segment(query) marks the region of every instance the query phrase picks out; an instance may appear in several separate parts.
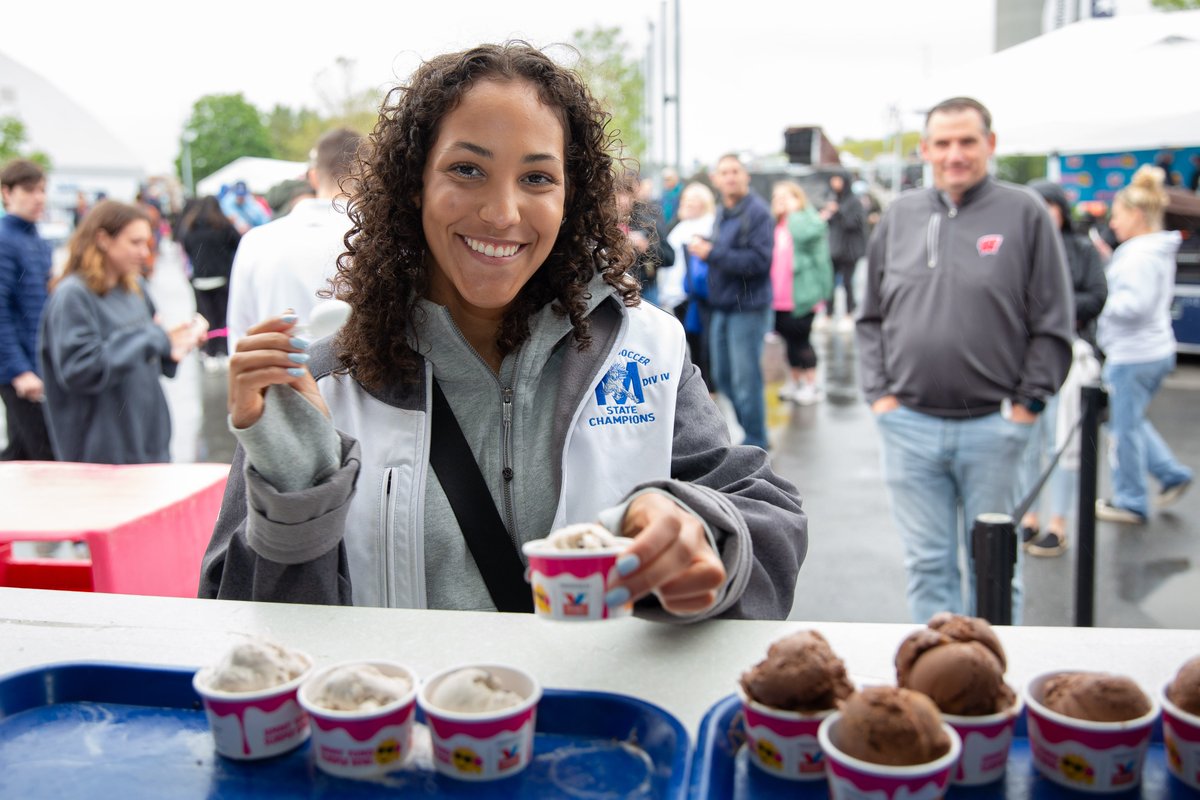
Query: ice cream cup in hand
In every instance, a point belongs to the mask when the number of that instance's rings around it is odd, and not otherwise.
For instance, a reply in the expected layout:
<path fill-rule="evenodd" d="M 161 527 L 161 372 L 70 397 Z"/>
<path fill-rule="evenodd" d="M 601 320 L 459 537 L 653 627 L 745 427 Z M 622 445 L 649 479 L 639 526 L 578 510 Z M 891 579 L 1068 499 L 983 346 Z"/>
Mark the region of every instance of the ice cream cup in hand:
<path fill-rule="evenodd" d="M 942 722 L 941 727 L 949 741 L 949 748 L 946 753 L 929 762 L 903 766 L 897 766 L 868 762 L 849 755 L 834 744 L 838 737 L 838 730 L 843 721 L 843 712 L 835 712 L 824 720 L 818 730 L 818 739 L 824 752 L 830 795 L 833 800 L 868 797 L 890 800 L 897 798 L 908 800 L 935 800 L 946 793 L 956 764 L 961 754 L 961 742 L 957 734 L 949 724 Z"/>
<path fill-rule="evenodd" d="M 222 664 L 201 668 L 193 677 L 193 687 L 201 697 L 214 739 L 216 750 L 220 755 L 237 760 L 256 760 L 286 753 L 307 741 L 310 735 L 309 717 L 297 701 L 297 691 L 311 670 L 312 660 L 308 655 L 297 651 L 285 651 L 295 666 L 282 674 L 286 680 L 259 688 L 242 691 L 216 687 Z"/>
<path fill-rule="evenodd" d="M 387 661 L 368 661 L 337 664 L 312 674 L 299 689 L 298 700 L 311 717 L 313 749 L 317 766 L 329 774 L 349 778 L 368 778 L 378 776 L 400 768 L 411 749 L 411 733 L 414 720 L 418 680 L 416 674 L 405 666 Z"/>
<path fill-rule="evenodd" d="M 1020 694 L 1014 692 L 1015 700 L 1012 706 L 998 713 L 980 716 L 962 716 L 942 713 L 943 720 L 957 732 L 962 744 L 962 753 L 952 776 L 952 784 L 970 786 L 988 784 L 1004 776 L 1016 722 L 1025 706 Z"/>
<path fill-rule="evenodd" d="M 569 526 L 554 532 L 550 537 L 525 543 L 522 549 L 529 562 L 528 577 L 533 593 L 535 615 L 545 619 L 576 621 L 597 620 L 628 616 L 633 608 L 628 604 L 611 610 L 604 602 L 616 563 L 632 540 L 614 535 L 598 525 L 584 524 Z"/>
<path fill-rule="evenodd" d="M 1164 741 L 1167 753 L 1167 769 L 1188 786 L 1195 790 L 1200 790 L 1200 715 L 1190 713 L 1172 702 L 1168 693 L 1169 684 L 1164 688 L 1161 699 Z"/>
<path fill-rule="evenodd" d="M 435 770 L 444 775 L 466 781 L 488 781 L 510 777 L 522 771 L 532 761 L 537 706 L 542 694 L 540 685 L 533 676 L 517 668 L 503 665 L 482 664 L 451 668 L 435 674 L 424 683 L 417 695 L 417 701 L 426 717 L 432 740 Z"/>
<path fill-rule="evenodd" d="M 763 704 L 751 699 L 740 686 L 738 692 L 743 704 L 744 727 L 747 737 L 747 754 L 750 762 L 767 774 L 789 780 L 821 780 L 825 778 L 825 762 L 817 735 L 820 725 L 835 709 L 812 712 L 786 711 Z"/>
<path fill-rule="evenodd" d="M 1140 785 L 1143 766 L 1154 724 L 1159 714 L 1159 703 L 1145 694 L 1145 705 L 1149 710 L 1122 721 L 1098 721 L 1070 716 L 1046 706 L 1046 688 L 1049 681 L 1072 673 L 1054 672 L 1036 676 L 1027 685 L 1025 693 L 1029 741 L 1035 767 L 1045 777 L 1062 786 L 1089 793 L 1113 793 L 1126 791 Z"/>

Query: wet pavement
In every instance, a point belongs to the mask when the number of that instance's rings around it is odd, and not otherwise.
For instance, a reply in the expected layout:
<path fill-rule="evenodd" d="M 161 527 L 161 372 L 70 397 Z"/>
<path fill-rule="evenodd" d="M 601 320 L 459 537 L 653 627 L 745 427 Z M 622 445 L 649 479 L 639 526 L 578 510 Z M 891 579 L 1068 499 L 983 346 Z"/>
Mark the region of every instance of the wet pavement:
<path fill-rule="evenodd" d="M 858 392 L 852 331 L 837 331 L 815 334 L 827 398 L 814 406 L 800 407 L 773 400 L 783 374 L 780 346 L 768 346 L 769 407 L 774 468 L 799 487 L 810 521 L 810 546 L 799 580 L 792 618 L 815 621 L 907 622 L 902 547 L 892 523 L 881 472 L 879 445 L 873 420 Z M 1098 626 L 1200 628 L 1200 525 L 1200 490 L 1195 490 L 1168 511 L 1157 513 L 1141 527 L 1097 522 L 1095 558 L 1095 621 Z M 226 425 L 226 371 L 205 369 L 198 356 L 185 360 L 174 380 L 163 382 L 173 416 L 172 456 L 175 461 L 230 462 L 235 442 Z M 1073 625 L 1076 560 L 1080 554 L 1072 518 L 1068 526 L 1069 550 L 1058 558 L 1024 558 L 1026 625 Z M 1154 401 L 1149 416 L 1182 462 L 1200 469 L 1200 415 L 1200 359 L 1184 360 Z M 165 320 L 187 319 L 195 308 L 176 247 L 165 241 L 150 292 Z M 1099 496 L 1108 496 L 1108 469 L 1100 468 Z"/>

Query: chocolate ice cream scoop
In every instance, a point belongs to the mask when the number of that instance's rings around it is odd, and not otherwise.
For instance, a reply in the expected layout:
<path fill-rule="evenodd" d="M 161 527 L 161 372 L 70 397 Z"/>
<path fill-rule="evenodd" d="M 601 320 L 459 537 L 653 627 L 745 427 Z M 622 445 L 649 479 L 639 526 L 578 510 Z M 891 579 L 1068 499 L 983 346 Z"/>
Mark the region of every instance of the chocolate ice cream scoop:
<path fill-rule="evenodd" d="M 950 740 L 942 727 L 942 721 L 937 708 L 925 694 L 897 687 L 878 686 L 867 688 L 851 696 L 845 703 L 832 741 L 836 747 L 848 756 L 871 763 L 892 766 L 907 766 L 931 762 L 945 755 L 951 748 Z"/>
<path fill-rule="evenodd" d="M 1171 703 L 1187 713 L 1200 716 L 1200 655 L 1186 662 L 1181 668 L 1167 690 L 1167 696 Z"/>
<path fill-rule="evenodd" d="M 982 619 L 944 613 L 931 618 L 927 627 L 913 632 L 901 644 L 895 657 L 898 686 L 921 692 L 932 698 L 942 713 L 964 716 L 981 716 L 1005 711 L 1015 703 L 1015 694 L 1004 681 L 1005 661 L 1004 651 L 990 625 Z"/>
<path fill-rule="evenodd" d="M 815 631 L 802 631 L 771 644 L 767 658 L 741 676 L 741 685 L 750 698 L 765 705 L 781 710 L 803 712 L 815 712 L 833 709 L 844 699 L 853 693 L 854 689 L 848 678 L 844 664 L 835 654 L 824 637 Z"/>
<path fill-rule="evenodd" d="M 1152 706 L 1144 692 L 1130 678 L 1104 673 L 1086 672 L 1059 673 L 1047 679 L 1043 685 L 1041 702 L 1046 708 L 1073 718 L 1097 722 L 1120 722 L 1139 718 L 1150 712 Z"/>
<path fill-rule="evenodd" d="M 1004 681 L 1002 667 L 992 652 L 978 642 L 950 642 L 925 652 L 908 671 L 903 687 L 928 695 L 943 713 L 961 716 L 979 716 L 997 713 L 1011 707 L 1015 701 L 1015 694 Z"/>
<path fill-rule="evenodd" d="M 1002 670 L 1006 670 L 1006 656 L 1000 641 L 989 623 L 983 618 L 960 615 L 942 611 L 930 618 L 926 626 L 951 639 L 964 642 L 975 641 L 987 647 L 999 660 Z"/>

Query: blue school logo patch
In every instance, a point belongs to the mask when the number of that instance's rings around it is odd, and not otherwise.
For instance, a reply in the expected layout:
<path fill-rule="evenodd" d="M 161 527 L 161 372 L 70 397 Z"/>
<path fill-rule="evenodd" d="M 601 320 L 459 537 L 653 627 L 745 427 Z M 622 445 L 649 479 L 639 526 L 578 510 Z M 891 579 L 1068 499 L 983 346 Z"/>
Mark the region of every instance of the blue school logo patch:
<path fill-rule="evenodd" d="M 597 406 L 606 406 L 610 400 L 615 404 L 623 406 L 631 401 L 635 403 L 644 403 L 644 397 L 641 382 L 640 373 L 637 362 L 629 361 L 623 364 L 615 361 L 595 389 Z"/>
<path fill-rule="evenodd" d="M 621 359 L 612 363 L 597 385 L 594 392 L 597 409 L 601 414 L 588 418 L 588 425 L 594 427 L 617 424 L 625 425 L 650 423 L 655 421 L 655 413 L 647 407 L 645 388 L 660 383 L 668 383 L 671 378 L 670 373 L 650 374 L 651 359 L 647 356 L 628 350 L 622 350 L 619 354 Z"/>

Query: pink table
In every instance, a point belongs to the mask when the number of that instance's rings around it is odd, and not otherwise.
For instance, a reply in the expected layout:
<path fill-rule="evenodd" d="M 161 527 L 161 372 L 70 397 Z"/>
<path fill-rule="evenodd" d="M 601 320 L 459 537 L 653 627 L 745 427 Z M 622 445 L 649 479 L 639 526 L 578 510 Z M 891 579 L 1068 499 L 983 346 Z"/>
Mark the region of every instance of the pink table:
<path fill-rule="evenodd" d="M 119 466 L 50 462 L 0 462 L 0 586 L 184 597 L 194 597 L 198 586 L 201 560 L 217 517 L 229 469 L 225 464 L 164 464 Z M 13 559 L 13 541 L 85 541 L 90 551 L 90 560 Z"/>

